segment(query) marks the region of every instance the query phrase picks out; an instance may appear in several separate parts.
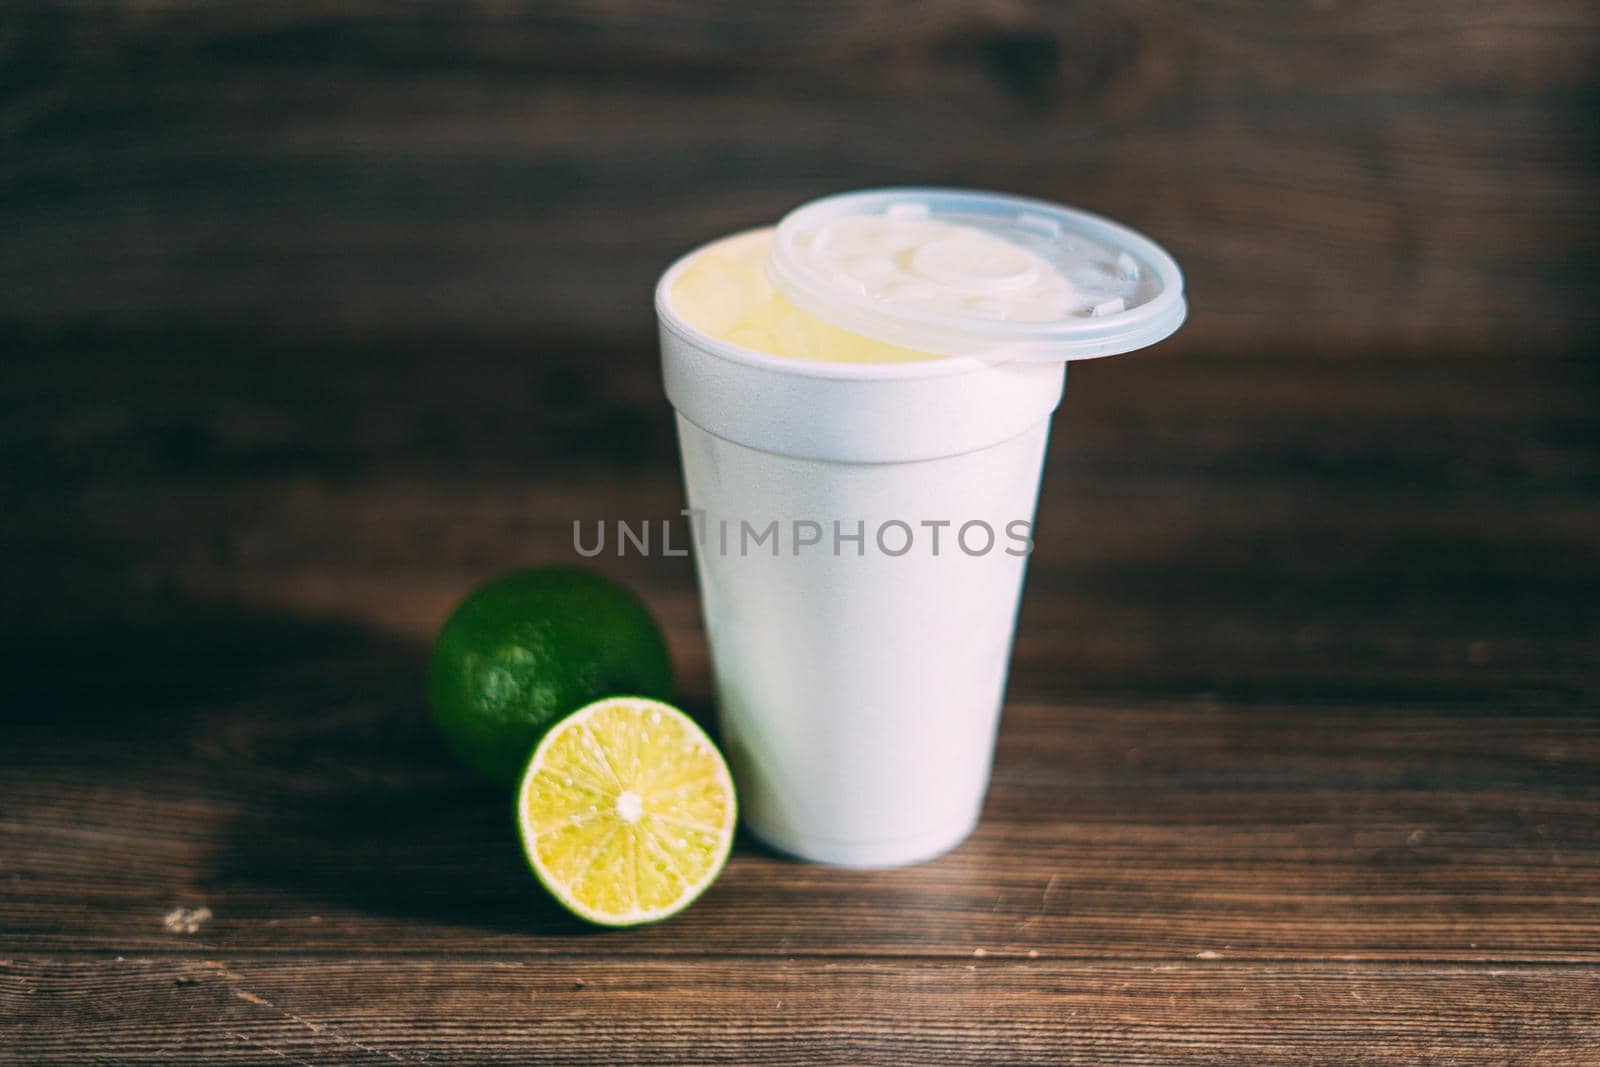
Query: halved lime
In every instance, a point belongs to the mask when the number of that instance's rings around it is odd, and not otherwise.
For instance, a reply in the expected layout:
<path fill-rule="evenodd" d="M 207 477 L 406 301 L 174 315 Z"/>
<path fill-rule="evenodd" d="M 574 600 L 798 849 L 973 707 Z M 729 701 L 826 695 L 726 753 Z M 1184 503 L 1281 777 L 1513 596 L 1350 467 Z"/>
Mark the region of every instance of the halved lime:
<path fill-rule="evenodd" d="M 690 904 L 714 881 L 729 855 L 737 817 L 733 782 L 723 758 L 706 735 L 687 715 L 667 704 L 642 697 L 619 696 L 593 702 L 558 722 L 543 738 L 528 763 L 518 795 L 516 812 L 527 861 L 543 885 L 572 913 L 600 925 L 629 926 L 664 919 Z"/>

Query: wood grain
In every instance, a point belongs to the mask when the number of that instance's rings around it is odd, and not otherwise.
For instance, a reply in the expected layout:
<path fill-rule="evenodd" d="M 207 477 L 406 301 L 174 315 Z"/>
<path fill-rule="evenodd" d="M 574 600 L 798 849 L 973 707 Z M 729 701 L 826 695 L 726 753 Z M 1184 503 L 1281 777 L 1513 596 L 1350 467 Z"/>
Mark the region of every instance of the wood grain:
<path fill-rule="evenodd" d="M 671 1058 L 701 1063 L 898 1062 L 913 1048 L 918 1062 L 1202 1062 L 1502 1064 L 1511 1060 L 1580 1063 L 1600 1039 L 1600 977 L 1566 968 L 1376 968 L 1362 965 L 1239 967 L 1210 963 L 1081 965 L 985 959 L 904 963 L 779 959 L 670 962 L 569 956 L 531 961 L 168 959 L 42 961 L 23 957 L 0 962 L 0 1016 L 15 1023 L 0 1062 L 31 1063 L 77 1053 L 124 1061 L 349 1063 L 500 1062 L 658 1063 Z"/>
<path fill-rule="evenodd" d="M 954 182 L 1052 197 L 1130 221 L 1169 245 L 1187 269 L 1196 314 L 1175 348 L 1189 352 L 1566 352 L 1595 341 L 1595 73 L 1600 66 L 1600 18 L 1578 1 L 1407 3 L 905 3 L 407 4 L 231 5 L 202 0 L 106 4 L 32 0 L 0 12 L 0 323 L 26 330 L 278 331 L 311 343 L 376 333 L 528 338 L 558 329 L 630 343 L 649 337 L 649 285 L 669 259 L 717 234 L 769 221 L 814 194 L 870 184 Z"/>
<path fill-rule="evenodd" d="M 901 871 L 839 871 L 792 863 L 746 841 L 713 891 L 671 924 L 600 940 L 550 907 L 522 865 L 503 796 L 481 790 L 443 754 L 409 691 L 382 702 L 372 692 L 378 665 L 330 674 L 323 663 L 288 685 L 258 676 L 238 702 L 203 709 L 151 708 L 88 752 L 79 737 L 50 727 L 18 736 L 3 769 L 8 813 L 0 838 L 14 882 L 0 900 L 5 951 L 340 953 L 604 954 L 949 957 L 1192 959 L 1600 962 L 1599 722 L 1572 712 L 1218 704 L 1012 704 L 1003 727 L 994 784 L 980 829 L 960 850 L 929 864 Z M 166 930 L 162 920 L 174 907 L 209 908 L 213 917 L 193 937 Z M 415 667 L 397 658 L 392 669 L 410 683 Z"/>

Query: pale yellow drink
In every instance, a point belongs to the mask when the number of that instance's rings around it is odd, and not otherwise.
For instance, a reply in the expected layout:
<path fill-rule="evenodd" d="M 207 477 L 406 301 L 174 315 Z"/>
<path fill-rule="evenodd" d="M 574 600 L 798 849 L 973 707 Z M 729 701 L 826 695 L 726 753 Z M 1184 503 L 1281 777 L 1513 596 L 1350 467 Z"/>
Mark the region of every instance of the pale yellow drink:
<path fill-rule="evenodd" d="M 764 271 L 774 231 L 768 228 L 735 235 L 709 246 L 692 261 L 672 289 L 672 305 L 694 327 L 718 339 L 764 353 L 809 360 L 854 363 L 895 363 L 933 359 L 940 357 L 881 342 L 845 330 L 799 310 L 774 291 Z"/>

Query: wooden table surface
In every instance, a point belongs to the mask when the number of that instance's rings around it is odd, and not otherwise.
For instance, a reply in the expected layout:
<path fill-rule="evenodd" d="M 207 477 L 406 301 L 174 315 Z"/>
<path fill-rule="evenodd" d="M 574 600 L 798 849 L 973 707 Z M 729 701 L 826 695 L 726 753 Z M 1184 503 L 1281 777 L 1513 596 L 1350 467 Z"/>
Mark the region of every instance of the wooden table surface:
<path fill-rule="evenodd" d="M 1583 0 L 1248 3 L 655 0 L 324 0 L 311 4 L 162 0 L 13 0 L 0 6 L 0 1062 L 397 1063 L 448 1062 L 1283 1062 L 1600 1063 L 1600 374 L 1596 374 L 1600 12 Z M 935 863 L 880 873 L 806 867 L 742 839 L 721 881 L 688 912 L 654 929 L 592 932 L 553 910 L 522 866 L 504 795 L 480 786 L 442 752 L 424 713 L 422 669 L 433 632 L 463 592 L 504 568 L 571 559 L 573 520 L 672 518 L 683 501 L 651 334 L 649 284 L 674 254 L 831 190 L 892 183 L 975 185 L 1049 197 L 1128 220 L 1168 245 L 1186 269 L 1194 315 L 1179 336 L 1147 354 L 1076 367 L 1057 416 L 991 793 L 974 837 Z M 628 556 L 596 563 L 640 591 L 667 627 L 689 709 L 714 715 L 705 642 L 688 562 Z"/>
<path fill-rule="evenodd" d="M 430 349 L 348 349 L 317 364 L 265 346 L 214 360 L 72 342 L 7 375 L 5 436 L 11 466 L 0 789 L 0 1060 L 351 1062 L 630 1060 L 1064 1061 L 1070 1058 L 1593 1063 L 1600 1044 L 1600 527 L 1597 380 L 1582 362 L 1128 359 L 1078 368 L 1058 413 L 993 785 L 980 827 L 966 845 L 923 867 L 873 872 L 803 866 L 742 840 L 722 878 L 695 907 L 657 928 L 596 933 L 554 912 L 522 866 L 504 794 L 482 788 L 444 755 L 426 719 L 420 684 L 429 634 L 469 585 L 508 565 L 570 558 L 573 518 L 671 516 L 680 505 L 674 449 L 650 351 L 457 352 L 442 375 Z M 691 569 L 682 561 L 627 557 L 601 565 L 640 590 L 668 627 L 688 706 L 706 712 L 712 700 Z M 538 407 L 567 362 L 596 358 L 617 369 Z"/>

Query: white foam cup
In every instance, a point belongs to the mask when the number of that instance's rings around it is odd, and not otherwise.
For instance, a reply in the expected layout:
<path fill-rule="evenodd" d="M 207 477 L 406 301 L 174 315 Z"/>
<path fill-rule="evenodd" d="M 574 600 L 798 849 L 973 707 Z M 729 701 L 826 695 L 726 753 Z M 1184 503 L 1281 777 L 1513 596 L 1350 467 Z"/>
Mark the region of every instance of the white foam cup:
<path fill-rule="evenodd" d="M 797 209 L 779 228 L 768 270 L 780 292 L 807 312 L 873 337 L 946 357 L 903 363 L 832 363 L 767 355 L 724 342 L 693 327 L 672 306 L 673 285 L 694 254 L 667 270 L 656 292 L 666 392 L 676 414 L 702 602 L 710 643 L 724 741 L 748 829 L 783 852 L 818 862 L 869 867 L 914 863 L 953 848 L 972 831 L 987 787 L 1050 421 L 1063 393 L 1067 359 L 1122 352 L 1171 333 L 1183 319 L 1181 278 L 1169 257 L 1150 242 L 1105 220 L 1032 200 L 938 190 L 887 190 L 829 198 Z M 1120 340 L 1091 302 L 1072 310 L 1071 321 L 1024 324 L 1021 334 L 985 338 L 985 329 L 1017 330 L 1003 322 L 940 322 L 941 311 L 902 311 L 849 285 L 830 295 L 826 277 L 809 289 L 779 262 L 796 227 L 832 213 L 974 219 L 974 202 L 1003 223 L 1021 218 L 1047 256 L 1064 242 L 1090 240 L 1095 264 L 1111 264 L 1128 307 Z M 924 256 L 947 276 L 967 250 L 952 244 L 949 256 Z M 1132 280 L 1116 258 L 1131 252 L 1137 262 Z M 1077 260 L 1056 257 L 1057 267 L 1078 270 Z"/>

